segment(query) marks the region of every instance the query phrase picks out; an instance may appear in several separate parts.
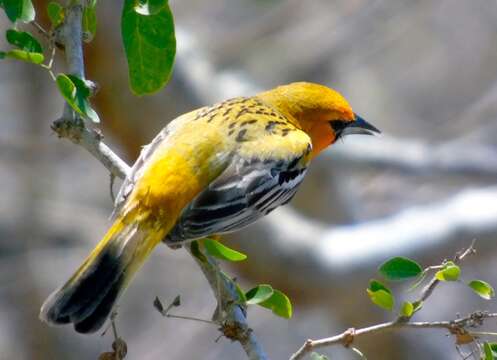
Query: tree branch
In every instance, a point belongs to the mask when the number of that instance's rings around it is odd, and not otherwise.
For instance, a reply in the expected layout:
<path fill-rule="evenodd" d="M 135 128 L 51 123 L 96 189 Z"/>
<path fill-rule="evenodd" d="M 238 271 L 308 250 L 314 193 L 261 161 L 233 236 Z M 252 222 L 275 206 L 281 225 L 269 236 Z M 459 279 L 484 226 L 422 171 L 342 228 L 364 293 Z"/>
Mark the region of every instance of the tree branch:
<path fill-rule="evenodd" d="M 234 282 L 223 274 L 216 260 L 208 255 L 204 254 L 200 256 L 196 255 L 192 247 L 186 245 L 187 250 L 195 260 L 201 269 L 209 283 L 212 290 L 218 301 L 218 307 L 214 316 L 215 320 L 221 325 L 220 330 L 225 336 L 233 341 L 239 341 L 250 360 L 268 360 L 267 356 L 258 341 L 255 335 L 246 322 L 246 314 L 245 309 L 238 304 L 239 301 Z"/>
<path fill-rule="evenodd" d="M 209 283 L 214 294 L 218 294 L 218 308 L 221 316 L 219 317 L 220 329 L 226 337 L 239 342 L 250 360 L 266 360 L 267 357 L 252 330 L 249 328 L 244 310 L 237 304 L 238 298 L 233 282 L 226 279 L 216 261 L 205 255 L 206 261 L 202 261 L 189 251 L 201 269 Z M 69 105 L 65 103 L 63 117 L 53 123 L 52 128 L 60 138 L 66 138 L 86 149 L 109 170 L 112 175 L 124 179 L 130 171 L 130 167 L 102 141 L 102 134 L 97 130 L 88 128 L 84 121 L 71 109 Z M 81 19 L 82 13 L 82 7 L 79 2 L 71 1 L 65 12 L 66 19 L 60 36 L 65 48 L 66 59 L 69 72 L 84 80 L 84 62 L 83 57 Z"/>
<path fill-rule="evenodd" d="M 77 118 L 76 114 L 70 109 L 71 114 L 69 118 L 63 117 L 55 121 L 54 122 L 51 127 L 54 132 L 56 132 L 59 138 L 66 138 L 74 143 L 83 147 L 102 163 L 110 172 L 114 176 L 124 179 L 131 168 L 105 144 L 102 140 L 103 137 L 98 130 L 88 128 L 81 119 Z M 65 108 L 69 107 L 66 103 Z M 64 117 L 66 112 L 64 111 Z"/>
<path fill-rule="evenodd" d="M 332 337 L 315 340 L 307 340 L 301 348 L 291 356 L 290 360 L 295 360 L 302 359 L 310 352 L 318 348 L 340 344 L 348 348 L 358 336 L 369 335 L 399 328 L 429 328 L 448 329 L 450 333 L 456 336 L 456 343 L 460 344 L 474 341 L 474 336 L 466 329 L 469 327 L 477 327 L 483 324 L 484 319 L 497 317 L 497 313 L 475 312 L 464 318 L 448 321 L 422 322 L 414 322 L 410 321 L 410 317 L 405 317 L 399 316 L 396 320 L 360 329 L 349 329 L 338 335 Z M 419 299 L 413 302 L 420 304 L 430 297 L 437 286 L 441 282 L 434 276 L 422 290 Z M 466 249 L 456 254 L 453 259 L 453 263 L 459 263 L 468 256 L 475 253 L 474 245 L 475 241 L 473 240 L 470 246 Z"/>
<path fill-rule="evenodd" d="M 109 147 L 102 142 L 102 134 L 97 130 L 88 128 L 84 122 L 73 110 L 66 102 L 64 108 L 62 117 L 52 123 L 52 130 L 55 131 L 60 138 L 66 138 L 83 147 L 99 160 L 113 175 L 121 178 L 125 177 L 129 170 L 128 165 L 115 154 L 112 151 Z M 66 61 L 69 73 L 85 80 L 82 34 L 82 16 L 83 10 L 82 5 L 78 2 L 70 1 L 65 13 L 66 19 L 62 28 L 58 35 L 60 36 L 60 41 L 64 44 Z"/>
<path fill-rule="evenodd" d="M 332 337 L 315 340 L 307 340 L 303 346 L 295 353 L 290 358 L 290 360 L 299 360 L 304 358 L 307 354 L 316 349 L 334 345 L 342 345 L 348 348 L 356 338 L 388 331 L 396 329 L 447 329 L 452 335 L 456 336 L 456 343 L 466 343 L 464 336 L 469 336 L 474 338 L 468 328 L 473 328 L 481 326 L 485 319 L 497 318 L 497 313 L 475 312 L 466 317 L 449 321 L 419 322 L 405 322 L 393 321 L 375 325 L 359 329 L 350 329 L 338 335 Z"/>

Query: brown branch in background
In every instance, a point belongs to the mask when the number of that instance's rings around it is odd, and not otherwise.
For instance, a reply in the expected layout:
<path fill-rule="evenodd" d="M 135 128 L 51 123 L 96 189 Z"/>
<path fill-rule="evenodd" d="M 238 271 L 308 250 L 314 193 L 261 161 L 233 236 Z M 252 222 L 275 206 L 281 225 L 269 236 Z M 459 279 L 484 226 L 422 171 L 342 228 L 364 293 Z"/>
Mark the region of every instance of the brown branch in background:
<path fill-rule="evenodd" d="M 250 360 L 266 360 L 267 356 L 247 323 L 245 311 L 237 304 L 238 298 L 234 284 L 223 276 L 220 268 L 216 261 L 205 255 L 205 261 L 200 259 L 190 251 L 209 283 L 214 294 L 218 296 L 218 313 L 220 317 L 216 319 L 220 326 L 220 331 L 231 340 L 239 342 Z M 73 111 L 69 105 L 65 104 L 62 118 L 57 120 L 53 123 L 52 128 L 60 138 L 66 138 L 86 149 L 110 171 L 111 175 L 124 179 L 130 171 L 130 167 L 106 145 L 102 141 L 102 134 L 97 130 L 89 129 L 81 118 Z M 82 10 L 82 5 L 71 1 L 65 12 L 66 19 L 61 33 L 61 37 L 64 44 L 67 65 L 70 73 L 84 80 L 84 69 L 81 22 Z"/>
<path fill-rule="evenodd" d="M 479 312 L 474 312 L 466 317 L 450 321 L 418 322 L 409 321 L 410 318 L 399 316 L 396 320 L 359 329 L 349 329 L 338 335 L 317 340 L 308 339 L 301 348 L 290 357 L 290 360 L 296 360 L 303 359 L 307 354 L 316 349 L 329 346 L 338 345 L 349 347 L 356 338 L 396 329 L 414 328 L 415 329 L 447 329 L 450 333 L 456 337 L 456 344 L 464 344 L 473 342 L 478 334 L 470 332 L 467 328 L 474 328 L 483 325 L 484 320 L 490 318 L 497 318 L 497 313 Z M 421 304 L 431 296 L 440 282 L 434 275 L 429 283 L 424 287 L 418 300 L 414 301 L 413 304 Z M 474 245 L 476 240 L 473 240 L 470 246 L 464 250 L 456 254 L 453 259 L 453 263 L 459 263 L 468 256 L 476 253 Z"/>

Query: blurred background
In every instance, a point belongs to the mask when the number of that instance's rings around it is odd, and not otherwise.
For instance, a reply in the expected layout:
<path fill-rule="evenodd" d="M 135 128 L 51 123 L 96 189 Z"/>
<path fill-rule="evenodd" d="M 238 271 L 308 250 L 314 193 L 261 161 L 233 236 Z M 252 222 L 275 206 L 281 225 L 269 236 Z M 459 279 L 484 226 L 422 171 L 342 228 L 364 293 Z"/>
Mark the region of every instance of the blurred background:
<path fill-rule="evenodd" d="M 119 26 L 121 1 L 99 1 L 97 38 L 85 48 L 88 78 L 101 85 L 93 102 L 101 118 L 105 139 L 129 164 L 161 128 L 182 112 L 229 97 L 249 94 L 284 83 L 304 80 L 322 83 L 341 91 L 358 113 L 385 133 L 381 137 L 348 137 L 316 161 L 293 203 L 243 231 L 231 236 L 229 245 L 248 254 L 249 259 L 239 265 L 223 266 L 246 287 L 265 282 L 288 293 L 294 304 L 294 318 L 285 321 L 260 308 L 249 309 L 249 323 L 272 359 L 286 359 L 309 338 L 321 338 L 391 319 L 395 316 L 375 307 L 364 292 L 378 265 L 393 255 L 409 256 L 426 266 L 440 263 L 477 239 L 478 254 L 463 263 L 463 279 L 482 278 L 497 285 L 497 44 L 497 3 L 484 0 L 397 1 L 196 0 L 170 0 L 177 28 L 178 53 L 173 77 L 167 88 L 154 96 L 138 98 L 130 94 Z M 86 336 L 75 333 L 71 327 L 48 328 L 38 320 L 39 307 L 47 295 L 67 279 L 106 231 L 112 206 L 109 190 L 109 175 L 103 166 L 81 148 L 58 138 L 50 131 L 50 123 L 61 115 L 63 103 L 47 73 L 29 64 L 4 59 L 0 64 L 0 359 L 96 359 L 101 352 L 110 350 L 111 334 Z M 166 303 L 181 293 L 183 304 L 174 313 L 209 318 L 216 304 L 205 279 L 186 251 L 159 247 L 138 275 L 119 305 L 118 332 L 128 343 L 128 359 L 245 359 L 239 344 L 220 338 L 216 327 L 191 321 L 162 318 L 151 305 L 156 295 Z M 453 340 L 442 331 L 405 331 L 362 338 L 354 344 L 371 360 L 459 359 Z M 458 282 L 441 285 L 415 318 L 419 320 L 444 320 L 479 309 L 497 310 L 494 301 L 484 302 Z M 335 359 L 357 359 L 357 355 L 338 347 L 319 351 Z M 45 1 L 34 1 L 41 24 L 46 24 Z M 0 15 L 0 33 L 4 33 L 10 24 L 2 11 Z M 56 58 L 56 71 L 64 71 L 62 56 Z M 0 38 L 0 48 L 6 48 L 5 40 Z M 495 331 L 495 321 L 488 326 Z"/>

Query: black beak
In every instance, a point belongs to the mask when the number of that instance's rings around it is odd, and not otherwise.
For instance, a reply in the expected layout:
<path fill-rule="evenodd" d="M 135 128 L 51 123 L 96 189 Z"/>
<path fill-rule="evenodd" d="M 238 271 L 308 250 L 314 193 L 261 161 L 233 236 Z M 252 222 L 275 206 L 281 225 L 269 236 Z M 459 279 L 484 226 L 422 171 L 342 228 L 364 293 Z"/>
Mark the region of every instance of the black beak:
<path fill-rule="evenodd" d="M 368 135 L 372 135 L 379 134 L 382 132 L 372 125 L 356 114 L 355 114 L 355 121 L 347 123 L 345 128 L 342 130 L 341 135 L 361 134 Z"/>

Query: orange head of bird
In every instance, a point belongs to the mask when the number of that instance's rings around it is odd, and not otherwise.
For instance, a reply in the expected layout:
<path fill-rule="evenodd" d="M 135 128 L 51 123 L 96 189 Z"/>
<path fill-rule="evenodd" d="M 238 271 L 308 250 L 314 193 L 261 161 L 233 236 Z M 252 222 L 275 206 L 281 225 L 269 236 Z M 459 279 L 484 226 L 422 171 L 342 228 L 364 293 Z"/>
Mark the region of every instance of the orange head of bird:
<path fill-rule="evenodd" d="M 304 82 L 297 82 L 275 88 L 258 95 L 263 101 L 271 104 L 290 119 L 295 121 L 311 138 L 313 145 L 313 157 L 345 135 L 354 134 L 363 134 L 372 135 L 380 132 L 377 128 L 370 124 L 353 112 L 351 107 L 343 96 L 334 90 L 322 85 Z"/>

